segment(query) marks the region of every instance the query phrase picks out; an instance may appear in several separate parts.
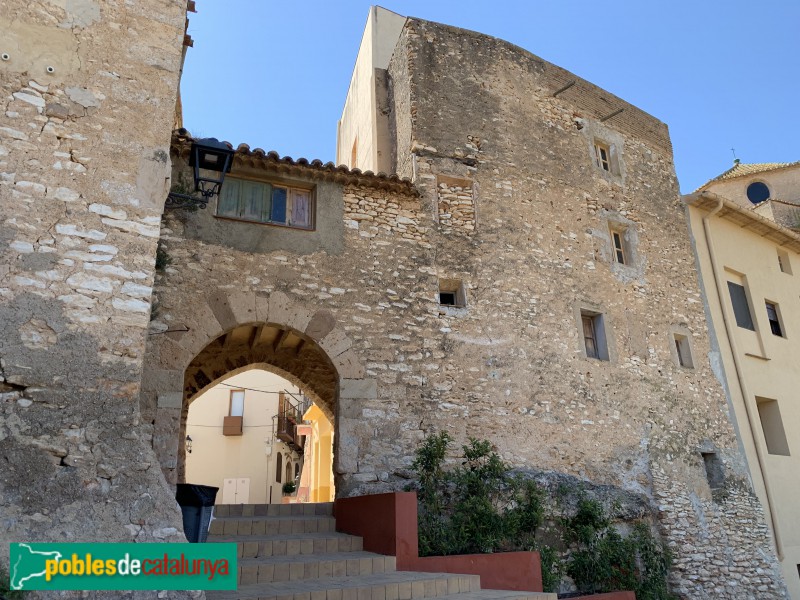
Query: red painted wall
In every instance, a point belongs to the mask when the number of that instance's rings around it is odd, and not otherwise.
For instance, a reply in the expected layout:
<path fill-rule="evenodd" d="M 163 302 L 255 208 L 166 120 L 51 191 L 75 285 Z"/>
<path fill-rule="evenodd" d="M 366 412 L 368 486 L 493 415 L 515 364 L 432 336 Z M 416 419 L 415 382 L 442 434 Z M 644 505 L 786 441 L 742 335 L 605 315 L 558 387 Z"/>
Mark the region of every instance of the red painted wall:
<path fill-rule="evenodd" d="M 338 531 L 363 537 L 365 550 L 382 554 L 396 556 L 398 570 L 471 574 L 480 575 L 482 588 L 499 589 L 519 591 L 542 591 L 540 558 L 538 552 L 520 552 L 432 557 L 418 557 L 417 503 L 416 492 L 400 492 L 339 499 L 335 501 L 334 511 Z"/>

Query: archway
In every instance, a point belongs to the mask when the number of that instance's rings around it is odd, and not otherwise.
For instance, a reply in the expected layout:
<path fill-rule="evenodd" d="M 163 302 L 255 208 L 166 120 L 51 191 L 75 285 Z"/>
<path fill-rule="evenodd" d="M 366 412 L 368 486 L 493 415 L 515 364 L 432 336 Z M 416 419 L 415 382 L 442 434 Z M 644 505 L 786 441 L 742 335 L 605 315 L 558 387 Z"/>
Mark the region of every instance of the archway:
<path fill-rule="evenodd" d="M 334 474 L 338 488 L 340 478 L 356 472 L 360 447 L 359 439 L 354 434 L 359 422 L 351 415 L 359 399 L 376 398 L 377 381 L 365 377 L 365 369 L 333 312 L 323 308 L 315 310 L 281 292 L 268 295 L 245 292 L 226 293 L 220 290 L 205 296 L 190 296 L 179 307 L 170 309 L 171 325 L 169 331 L 150 337 L 142 383 L 141 408 L 145 424 L 152 423 L 153 447 L 168 484 L 175 484 L 183 477 L 182 464 L 185 459 L 184 432 L 188 408 L 193 398 L 221 377 L 258 365 L 263 365 L 303 388 L 335 426 Z"/>

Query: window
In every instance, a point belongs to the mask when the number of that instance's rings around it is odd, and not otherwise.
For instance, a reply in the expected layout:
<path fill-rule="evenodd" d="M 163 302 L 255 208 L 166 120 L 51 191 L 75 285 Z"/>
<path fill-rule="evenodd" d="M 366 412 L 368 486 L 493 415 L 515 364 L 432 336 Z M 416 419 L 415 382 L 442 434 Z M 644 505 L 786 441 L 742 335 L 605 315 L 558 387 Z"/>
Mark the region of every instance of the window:
<path fill-rule="evenodd" d="M 736 322 L 739 327 L 755 331 L 745 289 L 744 286 L 728 281 L 728 286 Z"/>
<path fill-rule="evenodd" d="M 614 258 L 617 263 L 622 264 L 626 264 L 626 260 L 623 241 L 623 233 L 618 231 L 612 231 L 612 239 L 614 250 Z"/>
<path fill-rule="evenodd" d="M 703 452 L 701 454 L 703 459 L 707 480 L 711 489 L 715 490 L 723 488 L 725 480 L 724 465 L 716 452 Z"/>
<path fill-rule="evenodd" d="M 353 169 L 357 167 L 357 147 L 358 141 L 357 136 L 353 143 L 351 154 L 350 168 Z"/>
<path fill-rule="evenodd" d="M 281 484 L 282 480 L 282 468 L 283 470 L 282 454 L 278 451 L 276 459 L 276 482 Z"/>
<path fill-rule="evenodd" d="M 296 480 L 298 479 L 300 470 L 300 466 L 299 463 L 296 463 L 294 467 L 294 476 Z"/>
<path fill-rule="evenodd" d="M 292 481 L 291 472 L 291 461 L 287 460 L 286 462 L 285 469 L 285 482 L 287 482 L 288 483 Z"/>
<path fill-rule="evenodd" d="M 770 191 L 767 185 L 762 182 L 754 182 L 747 186 L 746 194 L 749 201 L 754 204 L 758 204 L 770 198 Z"/>
<path fill-rule="evenodd" d="M 231 390 L 230 395 L 229 412 L 229 416 L 242 417 L 243 415 L 245 392 L 244 390 Z"/>
<path fill-rule="evenodd" d="M 678 333 L 674 333 L 673 337 L 677 354 L 678 364 L 683 367 L 690 368 L 694 368 L 689 339 L 687 335 L 683 335 Z"/>
<path fill-rule="evenodd" d="M 581 320 L 584 346 L 586 357 L 601 360 L 609 360 L 608 350 L 606 340 L 604 317 L 602 314 L 588 311 L 581 310 Z"/>
<path fill-rule="evenodd" d="M 595 157 L 596 166 L 608 172 L 612 172 L 611 163 L 611 153 L 610 148 L 608 145 L 596 140 L 594 143 Z"/>
<path fill-rule="evenodd" d="M 756 397 L 756 401 L 765 441 L 769 454 L 788 456 L 790 455 L 788 444 L 777 400 Z"/>
<path fill-rule="evenodd" d="M 784 337 L 779 317 L 778 308 L 777 304 L 766 301 L 765 304 L 771 331 L 776 336 Z"/>
<path fill-rule="evenodd" d="M 462 308 L 466 307 L 466 295 L 464 285 L 461 280 L 453 279 L 441 279 L 439 283 L 439 301 L 440 305 L 458 308 Z"/>
<path fill-rule="evenodd" d="M 283 225 L 296 228 L 309 229 L 313 228 L 313 215 L 314 207 L 312 190 L 292 187 L 269 183 L 226 178 L 220 194 L 217 210 L 217 216 L 227 217 L 263 223 Z"/>
<path fill-rule="evenodd" d="M 781 250 L 777 250 L 778 264 L 781 272 L 788 274 L 792 274 L 791 264 L 788 253 Z"/>

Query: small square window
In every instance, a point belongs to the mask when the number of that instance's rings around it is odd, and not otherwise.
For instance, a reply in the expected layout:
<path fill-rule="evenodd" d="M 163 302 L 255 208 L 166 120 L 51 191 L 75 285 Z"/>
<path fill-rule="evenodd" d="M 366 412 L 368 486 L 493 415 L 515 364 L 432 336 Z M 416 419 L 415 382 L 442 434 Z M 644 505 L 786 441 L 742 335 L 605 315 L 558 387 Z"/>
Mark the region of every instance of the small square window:
<path fill-rule="evenodd" d="M 673 336 L 679 365 L 686 368 L 694 368 L 690 344 L 688 336 L 677 333 L 674 333 Z"/>
<path fill-rule="evenodd" d="M 457 308 L 462 308 L 466 307 L 466 295 L 464 285 L 461 280 L 451 279 L 441 279 L 439 283 L 439 305 Z"/>
<path fill-rule="evenodd" d="M 784 337 L 780 320 L 777 304 L 766 301 L 765 304 L 768 318 L 773 335 L 781 337 Z"/>
<path fill-rule="evenodd" d="M 728 281 L 728 286 L 736 322 L 739 327 L 755 331 L 755 330 L 745 288 L 743 285 Z"/>
<path fill-rule="evenodd" d="M 594 142 L 595 158 L 596 165 L 600 168 L 608 172 L 612 172 L 611 163 L 611 151 L 609 145 L 596 141 Z"/>
<path fill-rule="evenodd" d="M 789 456 L 790 452 L 777 400 L 757 397 L 756 401 L 765 441 L 767 448 L 769 454 Z"/>
<path fill-rule="evenodd" d="M 583 345 L 586 357 L 601 360 L 609 360 L 609 356 L 606 338 L 605 326 L 605 322 L 603 314 L 590 311 L 581 310 L 581 321 L 583 341 Z"/>

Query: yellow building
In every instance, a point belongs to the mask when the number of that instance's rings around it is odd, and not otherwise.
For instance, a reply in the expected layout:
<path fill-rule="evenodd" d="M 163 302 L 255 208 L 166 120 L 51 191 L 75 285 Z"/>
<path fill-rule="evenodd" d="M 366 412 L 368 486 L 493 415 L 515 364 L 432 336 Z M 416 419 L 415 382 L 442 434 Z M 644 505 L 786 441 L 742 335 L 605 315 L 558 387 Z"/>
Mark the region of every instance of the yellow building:
<path fill-rule="evenodd" d="M 219 487 L 216 504 L 281 503 L 283 483 L 299 480 L 302 463 L 302 454 L 298 452 L 297 435 L 290 442 L 281 432 L 279 413 L 281 395 L 296 404 L 303 398 L 300 390 L 278 375 L 259 369 L 252 369 L 233 376 L 207 390 L 190 404 L 186 430 L 186 482 Z"/>
<path fill-rule="evenodd" d="M 334 430 L 332 425 L 325 415 L 316 405 L 312 405 L 303 416 L 304 425 L 300 426 L 300 432 L 306 436 L 304 463 L 298 493 L 300 499 L 309 502 L 329 502 L 334 500 L 335 494 L 332 467 L 332 454 Z"/>
<path fill-rule="evenodd" d="M 800 163 L 737 164 L 685 198 L 715 346 L 709 356 L 718 376 L 725 384 L 741 442 L 746 453 L 754 486 L 773 531 L 776 548 L 792 599 L 800 598 L 800 423 L 800 237 L 796 231 L 800 190 Z M 718 456 L 712 438 L 702 450 L 712 491 L 724 489 L 725 456 Z M 680 357 L 682 340 L 675 338 L 675 351 Z M 725 503 L 724 494 L 714 498 Z M 691 352 L 684 342 L 684 352 Z"/>

